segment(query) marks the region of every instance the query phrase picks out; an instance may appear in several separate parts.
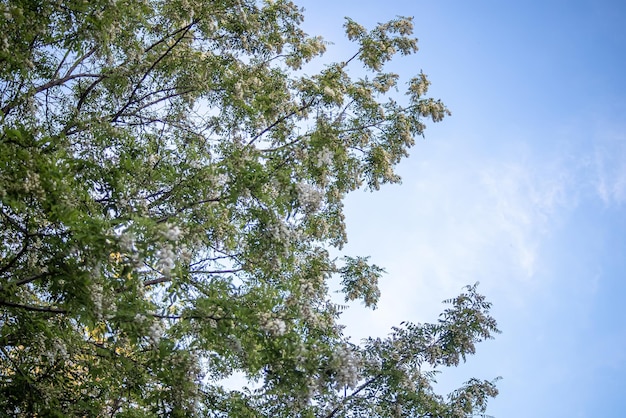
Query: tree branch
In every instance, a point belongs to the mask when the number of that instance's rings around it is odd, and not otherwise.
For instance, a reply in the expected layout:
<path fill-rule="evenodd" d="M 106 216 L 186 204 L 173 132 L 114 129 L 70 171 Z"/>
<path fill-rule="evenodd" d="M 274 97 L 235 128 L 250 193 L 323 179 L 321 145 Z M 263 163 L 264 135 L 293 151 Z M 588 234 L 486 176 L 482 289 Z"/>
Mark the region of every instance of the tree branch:
<path fill-rule="evenodd" d="M 78 102 L 76 106 L 76 110 L 77 114 L 79 113 L 86 99 L 89 94 L 100 82 L 106 78 L 106 76 L 104 75 L 100 75 L 100 78 L 97 79 L 93 82 L 82 92 Z M 64 131 L 69 134 L 69 128 L 72 126 L 68 126 Z"/>
<path fill-rule="evenodd" d="M 31 376 L 24 372 L 12 358 L 2 345 L 1 347 L 0 345 L 0 350 L 4 355 L 11 363 L 15 369 L 27 382 L 29 386 L 32 386 L 33 381 L 31 377 Z M 3 373 L 6 373 L 6 370 L 3 370 Z"/>
<path fill-rule="evenodd" d="M 15 283 L 16 286 L 19 286 L 30 283 L 43 277 L 44 277 L 50 273 L 44 272 L 20 280 Z"/>
<path fill-rule="evenodd" d="M 59 314 L 66 314 L 69 312 L 66 310 L 52 307 L 48 306 L 39 306 L 27 305 L 19 304 L 7 301 L 0 301 L 0 306 L 5 306 L 24 310 L 29 311 L 50 313 Z"/>
<path fill-rule="evenodd" d="M 188 32 L 195 23 L 193 20 L 190 24 L 179 30 L 175 33 L 183 32 L 181 36 L 170 46 L 168 47 L 166 51 L 157 58 L 144 73 L 141 79 L 137 83 L 132 91 L 126 104 L 112 117 L 111 121 L 116 121 L 133 102 L 136 94 L 139 89 L 152 70 L 158 65 L 158 63 L 166 57 L 184 38 Z M 145 52 L 149 51 L 152 47 L 149 47 Z"/>
<path fill-rule="evenodd" d="M 188 273 L 193 274 L 224 274 L 235 273 L 245 270 L 242 268 L 235 268 L 237 269 L 216 270 L 199 270 L 191 271 Z"/>
<path fill-rule="evenodd" d="M 194 90 L 186 90 L 166 95 L 154 100 L 144 104 L 137 108 L 133 110 L 133 113 L 121 113 L 117 112 L 113 117 L 112 120 L 116 120 L 121 117 L 137 117 L 136 112 L 154 105 L 166 100 L 180 96 L 191 92 Z M 158 93 L 159 92 L 152 92 L 139 99 L 127 103 L 126 108 L 127 108 L 134 103 L 138 103 L 145 98 Z"/>
<path fill-rule="evenodd" d="M 3 266 L 0 269 L 0 275 L 4 273 L 10 269 L 26 252 L 28 248 L 28 236 L 25 237 L 25 242 L 21 250 L 7 263 Z"/>
<path fill-rule="evenodd" d="M 250 146 L 259 138 L 279 124 L 283 122 L 293 116 L 307 109 L 316 103 L 315 99 L 312 98 L 302 106 L 299 108 L 278 119 L 273 123 L 264 129 L 250 140 L 247 144 L 247 146 Z"/>
<path fill-rule="evenodd" d="M 86 59 L 92 55 L 96 52 L 97 48 L 94 46 L 82 56 L 78 58 L 65 74 L 64 78 L 67 77 L 72 74 L 75 69 Z M 65 61 L 65 56 L 64 59 Z"/>
<path fill-rule="evenodd" d="M 206 199 L 194 202 L 187 205 L 178 209 L 174 212 L 170 214 L 164 216 L 157 220 L 157 223 L 164 223 L 164 222 L 188 209 L 191 209 L 196 206 L 207 203 L 215 202 L 219 202 L 223 199 L 219 198 L 213 198 L 209 199 Z"/>
<path fill-rule="evenodd" d="M 34 93 L 35 94 L 39 93 L 43 91 L 59 85 L 61 85 L 71 80 L 78 78 L 96 78 L 98 79 L 104 76 L 102 74 L 82 73 L 78 74 L 68 75 L 62 78 L 52 80 L 40 86 L 35 88 Z"/>
<path fill-rule="evenodd" d="M 360 392 L 380 378 L 383 374 L 378 374 L 367 381 L 360 386 L 354 391 L 349 395 L 343 398 L 339 405 L 338 405 L 324 418 L 333 418 L 346 404 L 348 402 L 353 398 Z"/>
<path fill-rule="evenodd" d="M 166 283 L 172 280 L 173 279 L 169 276 L 164 276 L 157 279 L 149 280 L 143 282 L 143 286 L 146 287 L 147 287 L 158 284 L 165 283 Z"/>

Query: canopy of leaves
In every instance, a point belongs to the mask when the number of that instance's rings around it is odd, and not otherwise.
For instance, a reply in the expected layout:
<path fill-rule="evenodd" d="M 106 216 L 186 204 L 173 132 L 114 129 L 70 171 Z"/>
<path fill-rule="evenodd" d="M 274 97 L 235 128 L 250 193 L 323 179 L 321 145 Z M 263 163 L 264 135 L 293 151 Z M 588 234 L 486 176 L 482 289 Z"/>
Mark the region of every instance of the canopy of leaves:
<path fill-rule="evenodd" d="M 427 118 L 437 123 L 449 112 L 440 101 L 426 97 L 429 82 L 422 73 L 407 81 L 406 96 L 393 99 L 401 86 L 398 75 L 383 72 L 384 64 L 397 54 L 407 55 L 417 51 L 410 18 L 398 18 L 369 30 L 348 19 L 344 29 L 354 44 L 354 54 L 312 75 L 306 74 L 307 63 L 323 54 L 326 43 L 301 31 L 302 11 L 286 0 L 132 0 L 54 1 L 0 0 L 0 409 L 13 416 L 235 416 L 240 417 L 427 416 L 463 417 L 497 393 L 493 383 L 473 380 L 446 398 L 433 393 L 433 370 L 456 364 L 474 351 L 474 344 L 498 331 L 487 304 L 473 286 L 451 303 L 437 324 L 403 324 L 384 339 L 371 339 L 359 347 L 348 342 L 338 321 L 342 307 L 330 302 L 328 280 L 338 275 L 346 301 L 360 299 L 368 306 L 376 307 L 381 269 L 361 257 L 332 258 L 329 249 L 339 250 L 346 241 L 342 204 L 345 194 L 362 186 L 377 190 L 381 184 L 400 181 L 393 169 L 423 132 Z M 244 376 L 254 387 L 231 389 L 223 382 L 234 375 Z M 365 68 L 366 76 L 350 77 L 350 67 Z"/>

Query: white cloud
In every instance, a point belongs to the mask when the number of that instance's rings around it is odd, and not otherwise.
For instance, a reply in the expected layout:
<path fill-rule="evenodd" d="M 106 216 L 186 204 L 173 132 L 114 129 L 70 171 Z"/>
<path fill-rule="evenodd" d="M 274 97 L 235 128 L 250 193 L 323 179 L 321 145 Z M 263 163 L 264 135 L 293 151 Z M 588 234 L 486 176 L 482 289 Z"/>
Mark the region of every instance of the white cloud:
<path fill-rule="evenodd" d="M 523 308 L 528 302 L 524 295 L 541 284 L 535 278 L 548 261 L 542 255 L 542 242 L 559 223 L 562 212 L 571 209 L 576 203 L 576 196 L 573 192 L 574 172 L 563 163 L 530 158 L 518 154 L 496 159 L 438 148 L 427 152 L 431 159 L 404 166 L 404 184 L 400 187 L 390 187 L 376 194 L 358 193 L 350 198 L 347 207 L 350 245 L 346 248 L 353 254 L 370 254 L 374 262 L 386 268 L 389 274 L 381 282 L 382 297 L 379 310 L 371 313 L 358 309 L 351 309 L 345 315 L 349 332 L 358 338 L 368 335 L 384 335 L 390 327 L 404 320 L 424 321 L 436 319 L 436 314 L 442 309 L 441 301 L 458 293 L 464 285 L 480 281 L 482 291 L 502 299 L 500 303 L 513 304 Z"/>
<path fill-rule="evenodd" d="M 594 155 L 593 168 L 595 171 L 595 190 L 606 206 L 621 205 L 626 201 L 626 135 L 622 132 L 617 133 L 604 131 L 597 138 L 594 148 Z"/>
<path fill-rule="evenodd" d="M 514 251 L 514 260 L 521 268 L 526 278 L 532 278 L 536 272 L 542 240 L 559 222 L 559 211 L 571 208 L 577 200 L 575 191 L 572 187 L 573 175 L 570 168 L 564 166 L 560 163 L 550 163 L 534 162 L 526 160 L 495 164 L 481 171 L 483 182 L 487 192 L 486 199 L 494 205 L 491 211 L 484 214 L 492 219 L 491 227 L 497 230 L 505 241 L 507 236 Z"/>

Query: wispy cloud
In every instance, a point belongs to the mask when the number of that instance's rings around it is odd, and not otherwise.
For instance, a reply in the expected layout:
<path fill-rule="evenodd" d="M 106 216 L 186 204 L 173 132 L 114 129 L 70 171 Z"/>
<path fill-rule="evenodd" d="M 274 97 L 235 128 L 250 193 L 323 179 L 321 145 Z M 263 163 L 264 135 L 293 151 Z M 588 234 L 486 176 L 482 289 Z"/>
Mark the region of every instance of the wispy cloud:
<path fill-rule="evenodd" d="M 606 206 L 622 205 L 626 200 L 626 132 L 603 131 L 596 137 L 596 141 L 594 147 L 594 158 L 593 165 L 595 181 L 595 188 L 598 195 L 602 200 Z"/>
<path fill-rule="evenodd" d="M 372 334 L 373 328 L 384 334 L 388 327 L 404 319 L 433 320 L 441 308 L 440 301 L 455 295 L 465 285 L 479 281 L 485 293 L 499 294 L 505 303 L 526 304 L 523 288 L 537 286 L 537 273 L 548 261 L 542 255 L 543 241 L 559 223 L 563 211 L 568 211 L 574 206 L 577 198 L 572 186 L 576 175 L 565 163 L 530 157 L 526 154 L 512 154 L 505 158 L 484 157 L 435 147 L 428 151 L 429 158 L 404 167 L 404 184 L 399 188 L 392 187 L 374 195 L 360 194 L 351 197 L 347 206 L 350 244 L 347 250 L 362 254 L 371 254 L 373 261 L 387 268 L 389 273 L 382 283 L 382 297 L 379 311 L 370 313 L 358 310 L 346 313 L 351 332 L 359 337 Z"/>
<path fill-rule="evenodd" d="M 575 175 L 570 168 L 558 161 L 548 162 L 527 160 L 523 161 L 512 161 L 494 164 L 482 170 L 481 175 L 486 192 L 485 199 L 493 205 L 487 214 L 491 220 L 490 226 L 500 233 L 500 240 L 510 239 L 509 245 L 513 248 L 513 261 L 521 268 L 525 278 L 532 278 L 536 272 L 542 239 L 559 223 L 560 212 L 574 206 L 577 199 L 573 184 Z"/>

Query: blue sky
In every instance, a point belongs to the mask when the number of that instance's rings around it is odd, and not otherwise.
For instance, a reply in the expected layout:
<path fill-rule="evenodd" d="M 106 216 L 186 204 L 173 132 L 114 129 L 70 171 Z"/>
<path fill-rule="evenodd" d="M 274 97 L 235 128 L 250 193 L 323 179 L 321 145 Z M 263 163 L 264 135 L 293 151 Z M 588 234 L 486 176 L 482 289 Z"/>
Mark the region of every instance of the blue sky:
<path fill-rule="evenodd" d="M 413 16 L 420 49 L 417 55 L 396 61 L 389 67 L 407 78 L 423 69 L 432 82 L 431 95 L 443 99 L 454 116 L 429 127 L 398 171 L 404 177 L 402 186 L 386 186 L 378 193 L 358 192 L 350 196 L 346 205 L 349 241 L 346 251 L 352 255 L 372 255 L 372 261 L 387 268 L 379 310 L 371 312 L 355 306 L 343 316 L 354 339 L 371 335 L 385 335 L 390 327 L 404 320 L 433 321 L 442 307 L 440 301 L 458 293 L 463 285 L 481 281 L 480 287 L 492 302 L 503 334 L 478 347 L 478 353 L 463 366 L 440 376 L 441 389 L 451 388 L 470 377 L 491 378 L 501 375 L 500 396 L 491 402 L 488 413 L 498 418 L 557 417 L 621 417 L 626 415 L 622 390 L 626 376 L 626 314 L 623 309 L 626 285 L 626 1 L 537 1 L 515 2 L 489 1 L 348 1 L 309 0 L 296 2 L 305 8 L 305 29 L 332 42 L 327 58 L 341 60 L 351 49 L 340 33 L 344 15 L 368 26 L 400 15 Z"/>

